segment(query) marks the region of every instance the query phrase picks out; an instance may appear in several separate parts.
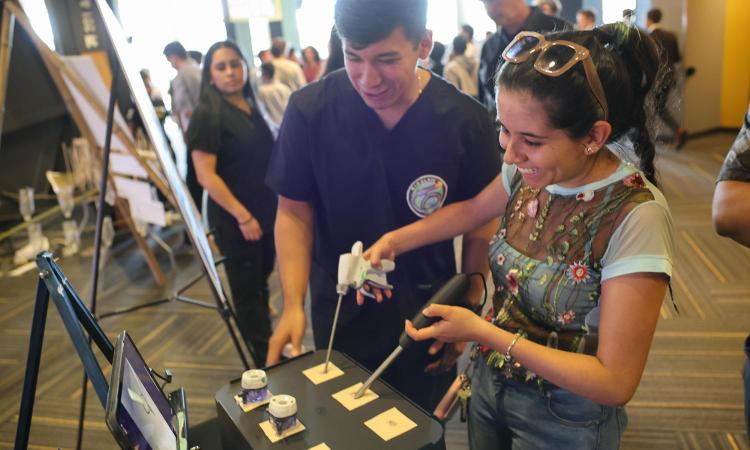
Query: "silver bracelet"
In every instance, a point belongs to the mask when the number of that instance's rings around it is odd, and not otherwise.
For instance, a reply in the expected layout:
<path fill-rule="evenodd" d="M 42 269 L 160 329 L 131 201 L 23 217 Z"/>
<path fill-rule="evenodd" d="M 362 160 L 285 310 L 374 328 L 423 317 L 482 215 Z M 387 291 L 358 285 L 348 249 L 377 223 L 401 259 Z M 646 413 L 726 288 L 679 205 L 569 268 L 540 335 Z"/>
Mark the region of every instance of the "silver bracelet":
<path fill-rule="evenodd" d="M 511 352 L 513 348 L 521 337 L 522 337 L 520 332 L 516 332 L 513 339 L 507 348 L 504 354 L 503 355 L 504 360 L 508 363 L 512 362 L 513 356 L 512 358 Z"/>

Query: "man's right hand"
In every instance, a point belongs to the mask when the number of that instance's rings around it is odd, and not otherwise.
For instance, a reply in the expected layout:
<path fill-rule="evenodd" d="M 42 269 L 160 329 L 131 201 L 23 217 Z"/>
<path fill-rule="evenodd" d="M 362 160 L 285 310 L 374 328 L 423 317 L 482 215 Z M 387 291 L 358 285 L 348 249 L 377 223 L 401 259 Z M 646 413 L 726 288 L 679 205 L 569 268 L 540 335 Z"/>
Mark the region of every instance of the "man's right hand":
<path fill-rule="evenodd" d="M 266 361 L 266 366 L 274 365 L 279 362 L 283 348 L 287 343 L 291 342 L 292 346 L 292 356 L 298 356 L 301 352 L 302 341 L 306 327 L 306 319 L 303 307 L 293 307 L 286 305 L 279 319 L 279 321 L 269 341 L 268 353 Z"/>

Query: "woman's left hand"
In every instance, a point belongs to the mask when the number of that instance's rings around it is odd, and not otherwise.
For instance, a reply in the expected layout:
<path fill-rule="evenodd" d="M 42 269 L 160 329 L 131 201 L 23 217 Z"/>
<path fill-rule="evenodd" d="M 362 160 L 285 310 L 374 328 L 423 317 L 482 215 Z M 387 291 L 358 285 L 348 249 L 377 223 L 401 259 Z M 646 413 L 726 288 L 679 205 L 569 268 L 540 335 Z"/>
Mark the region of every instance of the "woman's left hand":
<path fill-rule="evenodd" d="M 486 322 L 476 315 L 469 309 L 462 307 L 433 304 L 423 310 L 423 314 L 428 317 L 439 317 L 441 320 L 427 327 L 417 330 L 413 325 L 411 321 L 407 320 L 405 328 L 408 335 L 413 339 L 419 341 L 432 338 L 446 342 L 479 341 L 481 336 L 481 331 Z"/>
<path fill-rule="evenodd" d="M 260 240 L 263 234 L 261 227 L 257 220 L 253 217 L 248 221 L 244 223 L 240 223 L 239 226 L 245 240 L 250 241 L 256 241 Z"/>

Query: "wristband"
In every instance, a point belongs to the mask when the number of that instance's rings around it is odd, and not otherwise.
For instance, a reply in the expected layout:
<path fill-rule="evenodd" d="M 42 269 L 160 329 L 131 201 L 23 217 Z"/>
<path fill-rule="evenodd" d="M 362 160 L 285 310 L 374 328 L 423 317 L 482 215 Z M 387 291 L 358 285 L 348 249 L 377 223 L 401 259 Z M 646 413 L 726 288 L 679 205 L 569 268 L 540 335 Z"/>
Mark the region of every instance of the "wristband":
<path fill-rule="evenodd" d="M 513 348 L 521 337 L 521 336 L 520 332 L 517 332 L 503 355 L 504 361 L 505 359 L 506 363 L 510 363 L 513 359 L 511 353 L 511 352 Z"/>

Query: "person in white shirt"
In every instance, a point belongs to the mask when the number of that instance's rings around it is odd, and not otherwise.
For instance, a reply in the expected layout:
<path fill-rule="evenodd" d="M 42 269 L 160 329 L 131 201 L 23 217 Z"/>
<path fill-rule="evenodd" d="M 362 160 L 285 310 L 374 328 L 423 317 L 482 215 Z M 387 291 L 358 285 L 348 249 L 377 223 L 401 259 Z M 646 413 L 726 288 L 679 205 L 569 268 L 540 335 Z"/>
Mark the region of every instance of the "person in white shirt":
<path fill-rule="evenodd" d="M 184 136 L 186 135 L 193 112 L 199 102 L 201 90 L 201 82 L 202 76 L 200 67 L 188 54 L 183 45 L 178 40 L 165 45 L 163 53 L 173 68 L 177 71 L 177 75 L 172 81 L 170 87 L 172 110 L 172 116 L 177 122 Z M 186 184 L 193 200 L 199 208 L 202 203 L 203 188 L 198 182 L 192 158 L 187 157 L 187 163 Z"/>
<path fill-rule="evenodd" d="M 299 64 L 286 58 L 286 41 L 279 38 L 273 40 L 271 48 L 272 62 L 275 68 L 275 76 L 281 83 L 285 85 L 293 92 L 297 90 L 306 84 L 304 74 Z"/>
<path fill-rule="evenodd" d="M 257 89 L 258 99 L 265 108 L 267 122 L 268 122 L 274 135 L 277 135 L 279 129 L 290 97 L 292 92 L 288 87 L 280 82 L 275 76 L 275 68 L 272 63 L 268 62 L 261 65 L 261 82 Z"/>
<path fill-rule="evenodd" d="M 467 46 L 467 40 L 462 36 L 457 36 L 453 41 L 453 50 L 451 54 L 450 60 L 444 69 L 444 78 L 463 92 L 472 97 L 476 97 L 478 93 L 478 77 L 477 73 L 478 67 L 478 61 L 473 57 L 466 56 Z"/>

